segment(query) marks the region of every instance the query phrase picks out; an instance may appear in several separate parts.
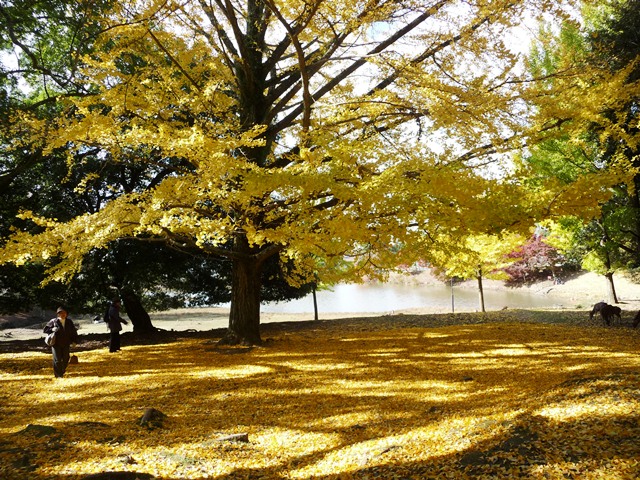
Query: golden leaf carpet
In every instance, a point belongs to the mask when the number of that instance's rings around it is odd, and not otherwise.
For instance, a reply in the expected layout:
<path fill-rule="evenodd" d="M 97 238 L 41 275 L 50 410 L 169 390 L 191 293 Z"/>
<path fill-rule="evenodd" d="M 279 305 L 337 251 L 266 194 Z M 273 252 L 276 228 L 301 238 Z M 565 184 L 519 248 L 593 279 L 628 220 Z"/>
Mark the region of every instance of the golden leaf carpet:
<path fill-rule="evenodd" d="M 102 472 L 132 473 L 133 478 L 182 479 L 425 479 L 429 478 L 640 479 L 640 331 L 626 326 L 603 327 L 584 312 L 568 313 L 512 311 L 477 314 L 395 316 L 329 321 L 276 324 L 263 328 L 264 346 L 221 348 L 214 343 L 221 333 L 216 331 L 174 337 L 151 344 L 135 344 L 126 336 L 122 353 L 110 354 L 106 349 L 78 350 L 79 364 L 70 365 L 66 378 L 54 380 L 47 349 L 0 353 L 0 479 L 78 479 Z M 161 426 L 140 426 L 140 418 L 149 407 L 166 414 Z"/>

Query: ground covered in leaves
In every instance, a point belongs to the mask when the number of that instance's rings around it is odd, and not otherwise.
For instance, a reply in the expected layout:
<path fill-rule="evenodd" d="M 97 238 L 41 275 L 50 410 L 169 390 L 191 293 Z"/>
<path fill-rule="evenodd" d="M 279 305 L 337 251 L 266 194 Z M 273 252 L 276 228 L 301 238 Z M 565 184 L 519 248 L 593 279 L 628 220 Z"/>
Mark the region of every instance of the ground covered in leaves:
<path fill-rule="evenodd" d="M 215 342 L 223 332 L 165 332 L 145 343 L 125 336 L 122 353 L 108 354 L 103 339 L 85 338 L 78 349 L 79 364 L 70 366 L 65 379 L 52 379 L 49 353 L 31 341 L 21 345 L 5 343 L 0 352 L 0 479 L 154 478 L 163 479 L 243 478 L 258 479 L 408 479 L 445 478 L 640 479 L 640 330 L 621 325 L 607 328 L 589 320 L 586 312 L 514 312 L 475 314 L 402 316 L 264 325 L 264 347 L 219 348 Z M 142 417 L 151 407 L 165 414 L 141 425 Z"/>

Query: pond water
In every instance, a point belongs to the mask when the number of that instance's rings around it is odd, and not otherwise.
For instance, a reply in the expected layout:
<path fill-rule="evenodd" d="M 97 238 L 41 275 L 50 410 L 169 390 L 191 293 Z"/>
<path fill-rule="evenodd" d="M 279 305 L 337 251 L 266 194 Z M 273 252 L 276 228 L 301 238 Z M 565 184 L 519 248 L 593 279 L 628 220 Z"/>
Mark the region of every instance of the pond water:
<path fill-rule="evenodd" d="M 352 284 L 340 284 L 331 289 L 317 292 L 318 309 L 320 318 L 328 314 L 381 314 L 422 308 L 435 313 L 446 313 L 452 311 L 452 292 L 451 287 L 444 285 Z M 228 304 L 212 311 L 205 308 L 200 311 L 196 309 L 186 313 L 178 311 L 165 314 L 153 313 L 152 319 L 155 326 L 169 330 L 183 330 L 187 329 L 208 330 L 215 328 L 226 328 L 228 324 Z M 510 309 L 525 308 L 552 308 L 562 306 L 562 300 L 546 295 L 514 290 L 499 290 L 485 289 L 485 310 L 499 310 L 505 307 Z M 297 320 L 295 314 L 303 314 L 306 319 L 313 319 L 313 296 L 309 295 L 302 299 L 287 302 L 262 304 L 261 313 L 270 314 L 262 317 L 262 322 Z M 454 312 L 469 312 L 478 311 L 478 288 L 455 286 L 453 290 Z M 43 337 L 40 323 L 34 328 L 13 329 L 9 335 L 0 335 L 0 341 L 39 338 Z M 108 335 L 104 324 L 94 324 L 90 315 L 79 320 L 82 334 L 97 333 Z M 293 318 L 287 318 L 286 314 L 291 314 Z M 129 331 L 131 327 L 127 326 L 124 330 Z"/>
<path fill-rule="evenodd" d="M 384 284 L 340 284 L 329 290 L 318 291 L 316 295 L 319 313 L 335 313 L 384 312 L 420 308 L 426 308 L 443 311 L 452 311 L 452 288 L 445 285 L 406 285 Z M 499 310 L 503 308 L 549 308 L 558 306 L 558 299 L 539 294 L 510 290 L 489 290 L 484 290 L 485 310 Z M 311 294 L 301 299 L 285 302 L 263 304 L 261 311 L 267 313 L 304 313 L 313 312 L 313 299 Z M 455 311 L 474 311 L 479 310 L 478 288 L 460 287 L 453 286 L 453 305 Z"/>

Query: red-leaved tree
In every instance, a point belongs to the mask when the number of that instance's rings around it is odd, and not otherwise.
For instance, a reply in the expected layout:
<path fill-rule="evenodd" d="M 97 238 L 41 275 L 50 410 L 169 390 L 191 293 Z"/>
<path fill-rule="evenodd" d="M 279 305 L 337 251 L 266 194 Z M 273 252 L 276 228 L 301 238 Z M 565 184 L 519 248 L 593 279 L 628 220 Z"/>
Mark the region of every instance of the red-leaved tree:
<path fill-rule="evenodd" d="M 542 236 L 535 234 L 526 243 L 511 253 L 506 256 L 509 258 L 516 258 L 520 259 L 503 269 L 509 278 L 506 282 L 509 285 L 520 285 L 546 279 L 550 277 L 555 281 L 558 280 L 558 274 L 563 268 L 565 261 L 564 256 L 558 252 L 555 248 L 545 243 Z"/>

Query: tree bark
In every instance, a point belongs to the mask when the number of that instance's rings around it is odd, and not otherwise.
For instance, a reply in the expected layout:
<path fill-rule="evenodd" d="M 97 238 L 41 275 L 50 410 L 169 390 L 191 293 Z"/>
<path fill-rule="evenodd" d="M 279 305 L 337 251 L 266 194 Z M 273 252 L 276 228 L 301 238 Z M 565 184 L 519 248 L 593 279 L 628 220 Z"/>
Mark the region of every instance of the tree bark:
<path fill-rule="evenodd" d="M 619 303 L 616 292 L 613 277 L 613 272 L 609 272 L 605 274 L 607 281 L 608 286 L 609 298 L 610 303 L 615 304 Z"/>
<path fill-rule="evenodd" d="M 260 335 L 260 295 L 261 285 L 260 264 L 255 256 L 249 254 L 247 257 L 233 258 L 231 304 L 228 331 L 219 343 L 225 345 L 258 345 L 262 343 Z"/>
<path fill-rule="evenodd" d="M 479 294 L 479 303 L 480 311 L 482 312 L 486 312 L 485 307 L 484 296 L 483 287 L 482 276 L 482 272 L 479 268 L 477 275 L 478 286 Z"/>
<path fill-rule="evenodd" d="M 144 308 L 138 296 L 132 291 L 124 288 L 121 293 L 122 300 L 127 314 L 132 323 L 134 333 L 146 334 L 154 332 L 157 330 L 152 324 L 150 317 L 146 310 Z"/>
<path fill-rule="evenodd" d="M 316 287 L 314 284 L 312 291 L 313 298 L 314 312 L 314 321 L 318 321 L 319 320 L 319 316 L 317 300 L 316 291 Z"/>
<path fill-rule="evenodd" d="M 638 190 L 640 187 L 640 175 L 634 175 L 634 182 L 635 188 L 633 189 L 633 193 L 629 194 L 630 202 L 632 209 L 634 222 L 633 241 L 633 245 L 635 246 L 636 264 L 640 264 L 640 198 Z"/>
<path fill-rule="evenodd" d="M 613 304 L 617 304 L 618 302 L 613 278 L 612 263 L 611 258 L 609 252 L 605 250 L 604 264 L 607 271 L 604 275 L 607 280 L 608 289 L 609 297 L 609 302 Z M 607 233 L 605 230 L 605 241 L 610 241 Z"/>

